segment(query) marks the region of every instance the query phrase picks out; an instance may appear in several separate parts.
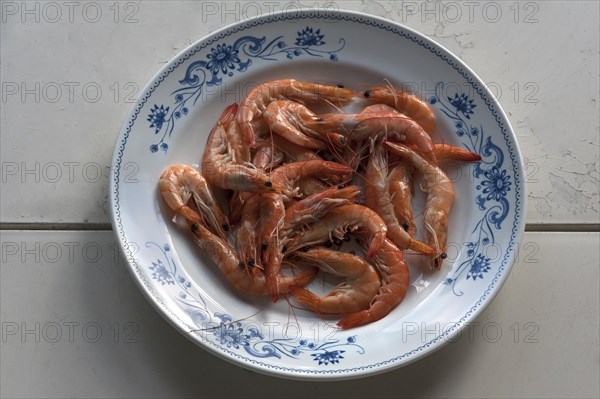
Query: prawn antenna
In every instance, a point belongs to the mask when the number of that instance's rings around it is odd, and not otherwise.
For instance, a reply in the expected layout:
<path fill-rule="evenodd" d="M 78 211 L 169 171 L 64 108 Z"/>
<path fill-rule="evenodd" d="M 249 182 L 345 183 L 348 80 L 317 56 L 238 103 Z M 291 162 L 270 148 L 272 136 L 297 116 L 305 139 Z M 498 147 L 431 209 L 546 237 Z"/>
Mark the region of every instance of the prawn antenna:
<path fill-rule="evenodd" d="M 389 88 L 390 92 L 392 95 L 394 99 L 394 103 L 396 110 L 398 107 L 398 96 L 397 92 L 391 82 L 387 78 L 383 78 L 386 83 L 386 87 Z"/>
<path fill-rule="evenodd" d="M 219 323 L 219 325 L 214 325 L 209 327 L 189 330 L 190 335 L 192 333 L 211 331 L 218 329 L 220 329 L 224 326 L 227 327 L 234 324 L 245 320 L 256 316 L 265 310 L 265 306 L 264 304 L 261 308 L 254 313 L 245 317 L 230 321 L 226 323 Z"/>

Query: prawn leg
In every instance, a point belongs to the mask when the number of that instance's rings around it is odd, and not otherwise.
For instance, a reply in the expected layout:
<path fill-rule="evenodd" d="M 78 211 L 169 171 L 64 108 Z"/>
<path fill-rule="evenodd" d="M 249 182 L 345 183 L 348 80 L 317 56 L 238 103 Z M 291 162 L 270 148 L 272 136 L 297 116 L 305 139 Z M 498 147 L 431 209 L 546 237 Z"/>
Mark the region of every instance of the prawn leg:
<path fill-rule="evenodd" d="M 269 294 L 267 283 L 263 274 L 259 273 L 249 273 L 244 263 L 240 261 L 234 250 L 229 243 L 221 239 L 213 234 L 200 223 L 190 223 L 190 228 L 194 242 L 202 249 L 212 263 L 217 266 L 220 272 L 224 275 L 231 285 L 243 292 L 253 295 L 257 295 L 264 296 Z M 282 293 L 286 293 L 290 291 L 290 286 L 302 286 L 310 282 L 315 275 L 318 269 L 313 268 L 304 271 L 294 276 L 280 276 L 279 281 L 279 288 Z"/>
<path fill-rule="evenodd" d="M 404 162 L 402 162 L 393 168 L 388 177 L 388 182 L 389 192 L 394 208 L 394 212 L 401 227 L 413 238 L 416 231 L 416 225 L 414 221 L 411 204 L 412 200 L 413 170 L 413 166 Z"/>
<path fill-rule="evenodd" d="M 386 224 L 388 229 L 387 236 L 391 241 L 401 249 L 411 249 L 421 253 L 430 254 L 435 253 L 435 249 L 424 243 L 412 238 L 408 232 L 401 226 L 396 215 L 389 189 L 387 152 L 378 141 L 371 139 L 370 155 L 366 172 L 366 179 L 367 189 L 365 195 L 365 201 L 367 206 L 377 212 Z"/>

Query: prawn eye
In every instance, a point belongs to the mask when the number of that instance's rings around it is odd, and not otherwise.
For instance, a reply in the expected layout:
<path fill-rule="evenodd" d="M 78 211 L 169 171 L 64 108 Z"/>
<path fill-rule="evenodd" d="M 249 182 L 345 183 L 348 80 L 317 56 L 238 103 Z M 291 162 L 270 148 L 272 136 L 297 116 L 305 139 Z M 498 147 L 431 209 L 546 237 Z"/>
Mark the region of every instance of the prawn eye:
<path fill-rule="evenodd" d="M 268 247 L 268 243 L 262 243 L 261 246 L 261 248 L 264 252 Z"/>
<path fill-rule="evenodd" d="M 253 268 L 255 265 L 255 261 L 254 259 L 250 259 L 247 263 L 249 267 Z"/>
<path fill-rule="evenodd" d="M 268 181 L 263 184 L 267 187 L 272 187 L 273 183 L 272 185 L 272 182 Z"/>
<path fill-rule="evenodd" d="M 222 226 L 225 231 L 229 231 L 229 225 L 226 223 L 225 222 Z"/>
<path fill-rule="evenodd" d="M 369 97 L 372 91 L 373 90 L 366 90 L 364 93 L 364 97 Z"/>
<path fill-rule="evenodd" d="M 402 226 L 405 231 L 409 231 L 408 230 L 410 226 L 407 222 L 404 222 L 402 225 Z"/>
<path fill-rule="evenodd" d="M 304 252 L 308 252 L 309 250 L 309 248 L 307 247 L 303 247 L 302 250 Z"/>
<path fill-rule="evenodd" d="M 197 232 L 199 228 L 197 224 L 192 224 L 191 229 L 192 233 L 196 233 Z"/>
<path fill-rule="evenodd" d="M 241 260 L 238 265 L 240 269 L 244 270 L 242 269 L 244 269 L 244 264 Z"/>
<path fill-rule="evenodd" d="M 447 257 L 447 255 L 444 251 L 440 256 L 441 259 L 446 259 Z"/>

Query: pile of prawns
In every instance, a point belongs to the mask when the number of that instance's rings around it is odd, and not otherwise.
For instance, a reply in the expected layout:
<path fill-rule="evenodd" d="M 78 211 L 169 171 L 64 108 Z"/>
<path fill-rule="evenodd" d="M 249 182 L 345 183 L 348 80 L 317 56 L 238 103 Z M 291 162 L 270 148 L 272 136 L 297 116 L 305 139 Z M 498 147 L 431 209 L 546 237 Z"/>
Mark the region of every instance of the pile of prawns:
<path fill-rule="evenodd" d="M 360 93 L 344 87 L 308 83 L 290 79 L 267 82 L 256 87 L 239 103 L 227 107 L 210 133 L 202 159 L 201 172 L 187 165 L 171 165 L 160 177 L 159 190 L 171 211 L 185 219 L 194 240 L 234 287 L 252 295 L 270 295 L 274 303 L 283 294 L 291 293 L 301 304 L 320 314 L 343 314 L 339 328 L 352 328 L 382 319 L 404 299 L 410 283 L 409 271 L 403 255 L 406 250 L 428 256 L 431 269 L 439 269 L 445 256 L 449 215 L 455 196 L 452 182 L 437 163 L 445 158 L 467 161 L 480 161 L 479 155 L 445 144 L 434 144 L 430 134 L 435 130 L 435 117 L 428 104 L 414 95 L 388 87 L 372 87 Z M 426 242 L 417 240 L 411 205 L 413 180 L 417 170 L 423 178 L 420 186 L 426 196 L 423 214 Z M 304 288 L 320 270 L 345 279 L 329 293 L 321 297 Z M 353 101 L 363 102 L 364 108 L 358 114 L 340 113 L 317 114 L 308 106 L 325 105 L 336 109 Z M 356 234 L 366 256 L 339 250 L 339 243 L 349 240 L 348 233 Z M 227 216 L 214 196 L 217 189 L 227 190 L 229 200 Z M 289 265 L 294 266 L 294 274 L 281 272 Z"/>

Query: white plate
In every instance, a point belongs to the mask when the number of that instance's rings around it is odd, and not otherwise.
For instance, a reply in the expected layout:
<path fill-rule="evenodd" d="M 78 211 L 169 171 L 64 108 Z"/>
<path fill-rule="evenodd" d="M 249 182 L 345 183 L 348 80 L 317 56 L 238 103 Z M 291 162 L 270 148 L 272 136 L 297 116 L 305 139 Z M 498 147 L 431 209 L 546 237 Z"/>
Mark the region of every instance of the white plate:
<path fill-rule="evenodd" d="M 169 62 L 147 85 L 123 126 L 115 147 L 111 185 L 113 226 L 135 280 L 156 308 L 188 338 L 215 354 L 238 365 L 282 377 L 318 380 L 352 378 L 388 371 L 425 356 L 452 339 L 487 306 L 508 276 L 524 226 L 525 194 L 521 159 L 515 137 L 501 108 L 479 78 L 456 57 L 431 40 L 407 28 L 382 19 L 353 12 L 327 12 L 305 11 L 259 17 L 223 29 L 196 42 Z M 209 131 L 226 104 L 237 101 L 259 82 L 291 77 L 301 80 L 343 84 L 358 90 L 368 85 L 389 83 L 412 90 L 430 102 L 438 118 L 438 140 L 472 149 L 484 157 L 480 164 L 454 164 L 449 171 L 455 182 L 457 198 L 450 220 L 448 256 L 440 273 L 422 274 L 411 259 L 411 286 L 405 300 L 389 315 L 376 323 L 346 331 L 336 330 L 334 321 L 299 309 L 292 315 L 285 300 L 272 305 L 268 298 L 248 297 L 233 290 L 212 264 L 205 263 L 185 231 L 163 216 L 163 206 L 157 190 L 158 177 L 165 168 L 173 163 L 198 164 Z"/>

